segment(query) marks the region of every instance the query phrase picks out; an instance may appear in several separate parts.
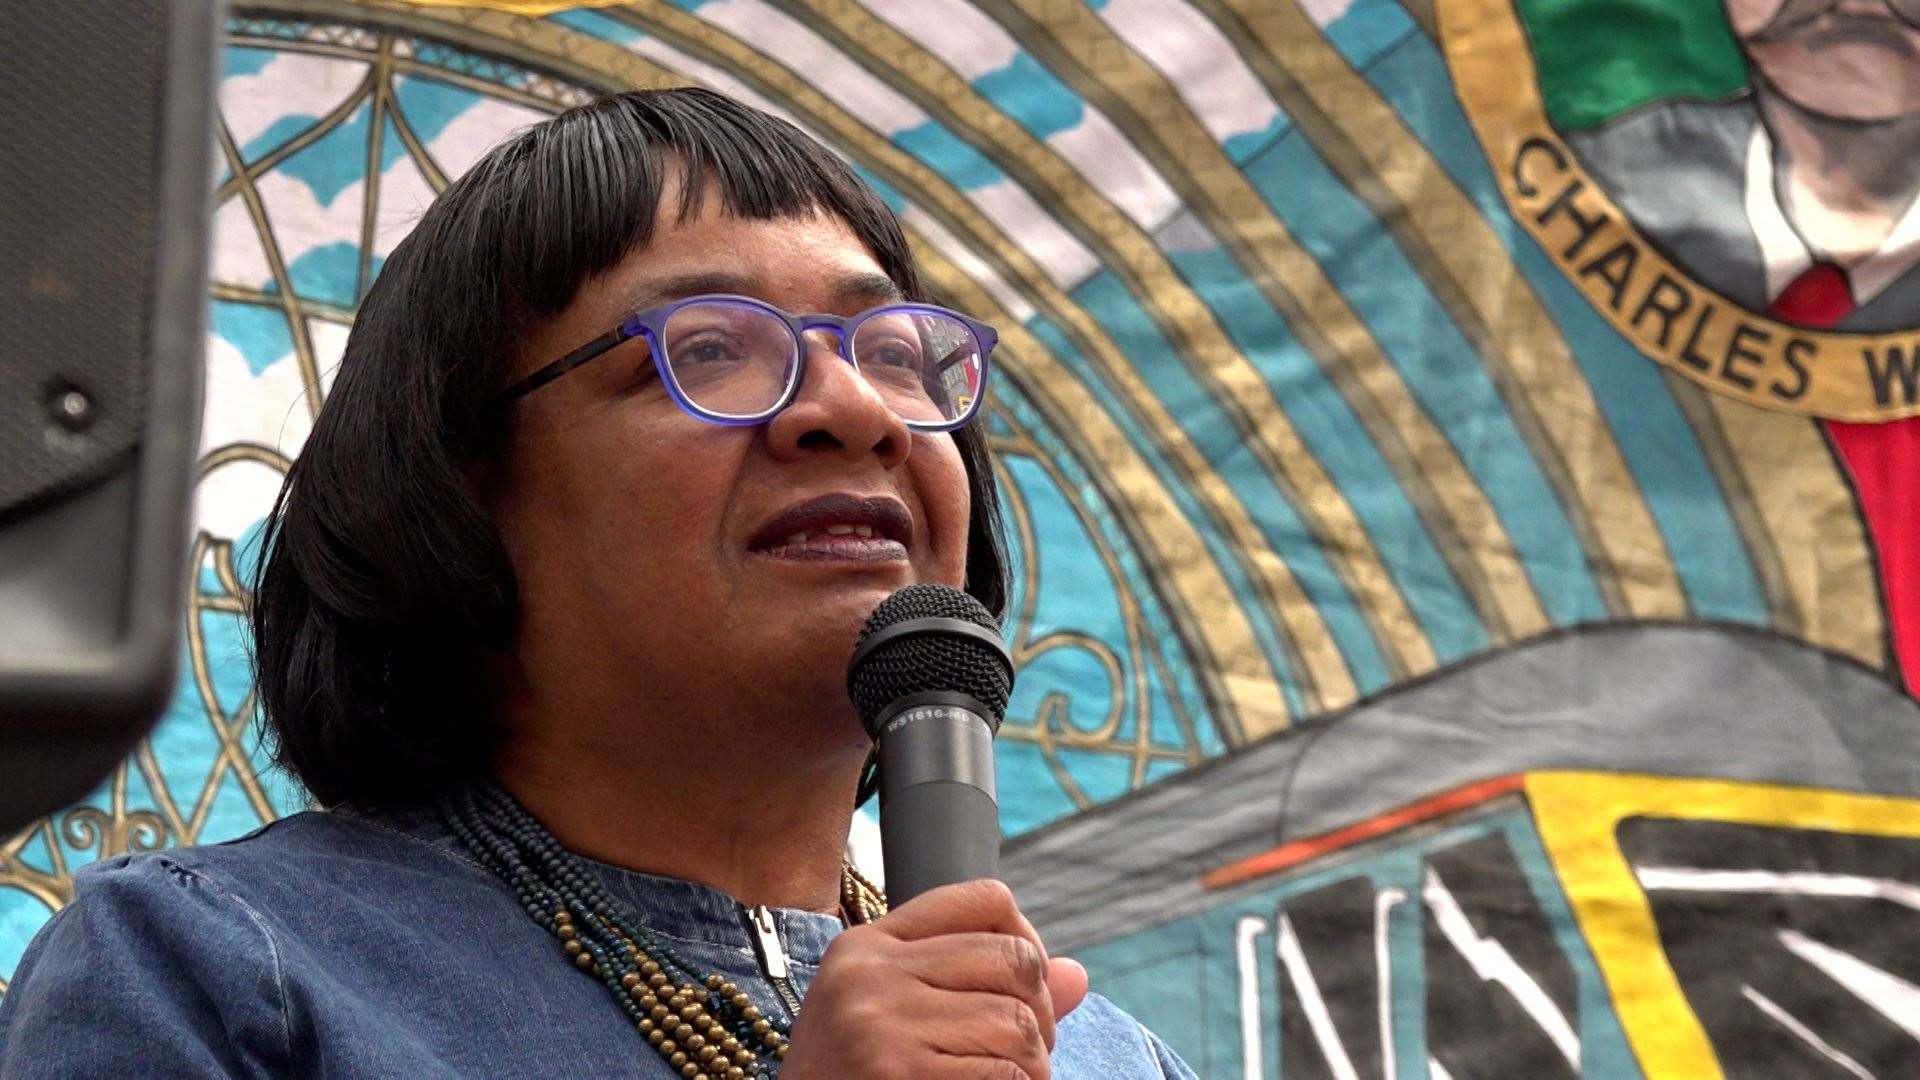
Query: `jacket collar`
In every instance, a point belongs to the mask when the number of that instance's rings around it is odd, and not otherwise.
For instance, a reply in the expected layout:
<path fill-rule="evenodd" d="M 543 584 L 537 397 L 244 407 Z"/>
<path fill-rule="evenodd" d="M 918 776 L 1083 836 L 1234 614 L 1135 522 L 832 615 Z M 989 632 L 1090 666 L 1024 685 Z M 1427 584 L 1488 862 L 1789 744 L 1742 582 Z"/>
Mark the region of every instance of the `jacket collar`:
<path fill-rule="evenodd" d="M 596 875 L 610 896 L 631 908 L 627 915 L 647 930 L 672 942 L 693 942 L 754 951 L 749 908 L 726 892 L 698 882 L 655 875 L 575 856 Z M 399 831 L 420 840 L 480 873 L 504 892 L 509 886 L 474 861 L 432 807 L 399 811 L 375 811 L 344 805 L 332 808 L 327 813 Z M 787 908 L 770 908 L 784 950 L 791 961 L 817 966 L 828 945 L 844 929 L 839 915 Z"/>

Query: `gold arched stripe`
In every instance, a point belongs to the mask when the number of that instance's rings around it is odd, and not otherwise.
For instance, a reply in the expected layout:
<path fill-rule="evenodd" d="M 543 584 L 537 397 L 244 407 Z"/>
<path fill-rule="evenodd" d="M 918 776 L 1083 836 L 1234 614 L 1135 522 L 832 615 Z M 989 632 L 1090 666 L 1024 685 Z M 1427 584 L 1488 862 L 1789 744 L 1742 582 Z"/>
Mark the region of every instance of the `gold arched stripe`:
<path fill-rule="evenodd" d="M 383 170 L 378 167 L 386 134 L 385 118 L 399 115 L 393 99 L 392 75 L 394 46 L 392 36 L 382 36 L 373 68 L 374 92 L 371 97 L 367 153 L 368 167 L 364 181 L 362 195 L 362 213 L 355 286 L 352 295 L 356 301 L 364 295 L 372 278 L 378 207 Z"/>
<path fill-rule="evenodd" d="M 1011 433 L 995 438 L 996 459 L 1022 550 L 1037 556 L 1035 535 L 1022 487 L 1012 482 L 1006 471 L 1009 460 L 1017 456 L 1045 473 L 1074 513 L 1115 587 L 1125 631 L 1127 661 L 1124 665 L 1108 643 L 1074 631 L 1056 631 L 1036 639 L 1031 637 L 1040 589 L 1037 557 L 1026 559 L 1023 610 L 1008 644 L 1017 664 L 1023 667 L 1054 649 L 1076 649 L 1092 655 L 1108 673 L 1110 704 L 1103 719 L 1092 729 L 1070 722 L 1064 714 L 1073 704 L 1057 693 L 1046 699 L 1031 719 L 1010 717 L 1000 730 L 999 739 L 1032 742 L 1070 799 L 1083 810 L 1094 803 L 1080 790 L 1058 752 L 1061 747 L 1107 756 L 1125 756 L 1130 762 L 1129 789 L 1144 787 L 1149 765 L 1156 760 L 1190 766 L 1202 761 L 1201 743 L 1191 717 L 1170 680 L 1162 650 L 1166 643 L 1148 639 L 1140 603 L 1115 551 L 1107 544 L 1076 484 L 1070 482 L 1055 455 L 1042 450 L 1033 436 L 1010 411 L 1000 412 Z M 1183 744 L 1179 749 L 1154 745 L 1149 667 L 1161 676 Z M 1131 739 L 1119 739 L 1119 729 L 1130 719 L 1134 725 Z"/>
<path fill-rule="evenodd" d="M 1087 470 L 1126 530 L 1181 635 L 1196 659 L 1195 675 L 1206 692 L 1216 725 L 1229 745 L 1252 741 L 1281 729 L 1288 722 L 1287 706 L 1237 598 L 1172 496 L 1126 435 L 1084 385 L 982 287 L 932 246 L 915 237 L 916 260 L 934 290 L 957 305 L 999 320 L 1005 349 L 1018 358 L 1029 398 L 1058 438 L 1091 467 Z"/>
<path fill-rule="evenodd" d="M 1016 4 L 982 0 L 977 5 L 1007 27 L 1028 51 L 1045 61 L 1056 76 L 1138 138 L 1137 146 L 1244 267 L 1251 265 L 1240 228 L 1253 221 L 1278 225 L 1259 197 L 1193 117 L 1163 78 L 1106 27 L 1094 12 L 1081 3 Z M 1313 540 L 1339 576 L 1371 630 L 1390 669 L 1406 672 L 1410 661 L 1432 667 L 1431 645 L 1350 504 L 1280 412 L 1263 377 L 1235 351 L 1202 372 L 1225 413 L 1236 422 L 1245 446 L 1283 488 Z M 1312 334 L 1295 316 L 1297 308 L 1268 288 L 1270 274 L 1254 272 L 1247 275 L 1289 319 L 1303 344 Z M 1214 185 L 1235 185 L 1246 198 L 1226 208 L 1215 201 Z M 1260 240 L 1280 245 L 1288 238 L 1269 231 Z M 1105 65 L 1097 74 L 1087 70 L 1086 64 Z"/>
<path fill-rule="evenodd" d="M 535 17 L 567 10 L 613 6 L 624 0 L 412 0 L 422 6 L 441 6 L 491 9 L 520 16 Z"/>
<path fill-rule="evenodd" d="M 1695 384 L 1669 371 L 1662 371 L 1666 387 L 1687 422 L 1726 503 L 1727 510 L 1746 551 L 1767 606 L 1769 624 L 1795 634 L 1805 621 L 1797 598 L 1790 587 L 1783 554 L 1760 512 L 1749 476 L 1739 460 L 1708 394 Z"/>
<path fill-rule="evenodd" d="M 1055 73 L 1088 97 L 1134 118 L 1133 129 L 1152 135 L 1142 146 L 1169 175 L 1183 170 L 1196 181 L 1196 210 L 1213 215 L 1217 233 L 1239 245 L 1246 265 L 1259 266 L 1292 297 L 1297 332 L 1304 341 L 1318 339 L 1327 364 L 1353 363 L 1353 347 L 1366 340 L 1366 331 L 1312 257 L 1296 244 L 1163 75 L 1131 50 L 1084 4 L 1051 0 L 981 0 L 981 5 L 1026 38 L 1030 48 L 1049 57 Z M 1610 610 L 1621 615 L 1677 617 L 1687 612 L 1687 599 L 1652 517 L 1580 371 L 1550 320 L 1536 305 L 1501 307 L 1484 322 L 1520 330 L 1500 349 L 1492 339 L 1476 342 L 1516 421 L 1560 495 Z M 1288 30 L 1292 38 L 1275 38 L 1260 30 L 1262 47 L 1285 58 L 1301 82 L 1330 97 L 1337 82 L 1341 107 L 1327 110 L 1363 127 L 1368 157 L 1381 177 L 1425 178 L 1438 167 L 1388 108 L 1383 116 L 1370 106 L 1379 100 L 1301 13 L 1305 28 Z M 1531 296 L 1522 282 L 1494 275 L 1475 303 L 1499 306 Z M 1457 219 L 1462 228 L 1489 227 L 1475 214 Z M 1408 213 L 1423 204 L 1401 191 Z"/>
<path fill-rule="evenodd" d="M 1354 413 L 1403 489 L 1492 640 L 1503 641 L 1544 628 L 1548 621 L 1513 544 L 1477 482 L 1411 391 L 1366 325 L 1162 74 L 1084 6 L 992 2 L 982 3 L 1086 100 L 1125 122 L 1140 148 L 1241 267 Z M 1411 613 L 1396 614 L 1393 604 L 1405 604 L 1390 576 L 1369 566 L 1378 558 L 1368 549 L 1342 573 L 1364 611 L 1377 611 L 1376 634 L 1390 634 Z M 1272 396 L 1265 388 L 1242 385 L 1245 405 Z M 1346 540 L 1322 533 L 1315 538 L 1323 548 L 1337 549 Z"/>
<path fill-rule="evenodd" d="M 1528 638 L 1552 627 L 1517 551 L 1488 499 L 1448 438 L 1414 402 L 1370 337 L 1354 363 L 1356 380 L 1384 388 L 1373 391 L 1405 444 L 1394 449 L 1411 457 L 1411 469 L 1434 485 L 1431 497 L 1443 503 L 1460 530 L 1461 541 L 1477 558 L 1467 573 L 1480 580 L 1497 609 L 1487 621 L 1491 643 Z M 1213 21 L 1315 152 L 1385 227 L 1457 325 L 1472 326 L 1476 316 L 1464 299 L 1480 282 L 1461 283 L 1409 220 L 1425 208 L 1400 200 L 1387 190 L 1355 144 L 1369 132 L 1365 124 L 1343 124 L 1338 116 L 1328 114 L 1272 46 L 1239 20 L 1245 4 L 1224 5 L 1218 0 L 1193 0 L 1194 7 Z M 1289 30 L 1311 38 L 1291 46 L 1323 64 L 1332 48 L 1315 25 L 1288 18 Z M 1332 89 L 1338 101 L 1345 102 L 1357 89 L 1346 83 Z"/>
<path fill-rule="evenodd" d="M 237 185 L 282 302 L 310 416 L 317 416 L 323 396 L 318 369 L 310 332 L 304 320 L 299 318 L 298 307 L 288 268 L 268 220 L 263 200 L 242 158 L 229 128 L 222 117 L 215 125 L 216 143 Z"/>
<path fill-rule="evenodd" d="M 1852 490 L 1815 420 L 1754 407 L 1726 396 L 1699 391 L 1717 424 L 1760 522 L 1777 553 L 1788 603 L 1781 606 L 1792 619 L 1775 622 L 1784 633 L 1856 658 L 1875 669 L 1888 670 L 1893 666 L 1872 546 Z"/>

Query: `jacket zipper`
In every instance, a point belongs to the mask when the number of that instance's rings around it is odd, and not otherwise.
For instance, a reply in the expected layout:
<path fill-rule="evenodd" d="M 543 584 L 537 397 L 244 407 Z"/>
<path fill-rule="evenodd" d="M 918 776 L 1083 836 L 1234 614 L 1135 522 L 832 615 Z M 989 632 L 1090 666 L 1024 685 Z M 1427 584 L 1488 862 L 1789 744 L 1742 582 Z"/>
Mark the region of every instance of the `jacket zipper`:
<path fill-rule="evenodd" d="M 764 906 L 757 905 L 746 911 L 749 927 L 754 937 L 756 952 L 763 971 L 789 1015 L 789 1022 L 796 1020 L 800 1009 L 800 1002 L 790 983 L 787 957 L 782 947 L 771 911 Z"/>

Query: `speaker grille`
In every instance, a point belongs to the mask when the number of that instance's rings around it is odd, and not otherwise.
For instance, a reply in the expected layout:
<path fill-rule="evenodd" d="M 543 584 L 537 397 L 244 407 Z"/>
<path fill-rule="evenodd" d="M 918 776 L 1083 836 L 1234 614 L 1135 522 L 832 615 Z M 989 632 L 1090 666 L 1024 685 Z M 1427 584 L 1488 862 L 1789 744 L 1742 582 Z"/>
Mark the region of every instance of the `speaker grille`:
<path fill-rule="evenodd" d="M 155 282 L 155 203 L 169 8 L 156 0 L 63 0 L 53 3 L 6 0 L 7 58 L 0 66 L 0 127 L 10 146 L 0 157 L 0 517 L 21 506 L 83 487 L 125 463 L 142 430 L 147 331 Z"/>

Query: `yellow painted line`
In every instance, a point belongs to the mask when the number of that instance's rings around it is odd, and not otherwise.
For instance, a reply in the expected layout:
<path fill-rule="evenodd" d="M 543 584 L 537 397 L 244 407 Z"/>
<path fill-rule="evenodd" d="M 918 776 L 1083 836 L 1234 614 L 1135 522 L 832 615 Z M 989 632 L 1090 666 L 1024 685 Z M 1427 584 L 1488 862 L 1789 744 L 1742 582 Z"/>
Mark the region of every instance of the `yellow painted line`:
<path fill-rule="evenodd" d="M 1646 895 L 1614 838 L 1623 818 L 1644 816 L 1920 839 L 1920 801 L 1770 784 L 1581 772 L 1528 773 L 1524 786 L 1537 829 L 1603 977 L 1629 1043 L 1649 1080 L 1713 1080 L 1724 1075 L 1704 1029 L 1690 1007 L 1666 957 Z"/>

